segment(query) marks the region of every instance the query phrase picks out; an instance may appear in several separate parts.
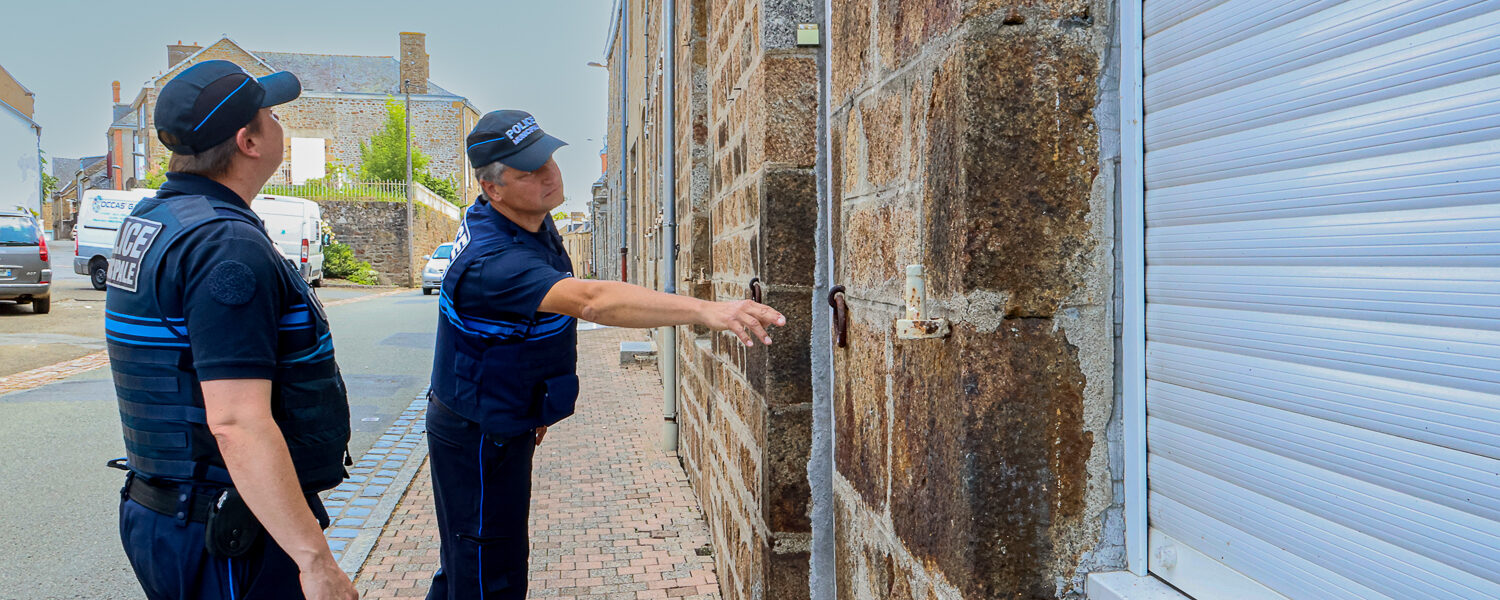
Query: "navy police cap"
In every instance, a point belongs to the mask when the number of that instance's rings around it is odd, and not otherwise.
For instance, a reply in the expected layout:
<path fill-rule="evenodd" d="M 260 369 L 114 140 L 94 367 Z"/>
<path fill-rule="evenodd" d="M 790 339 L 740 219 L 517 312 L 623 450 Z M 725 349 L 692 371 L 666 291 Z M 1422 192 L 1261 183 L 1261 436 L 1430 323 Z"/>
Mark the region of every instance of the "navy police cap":
<path fill-rule="evenodd" d="M 301 83 L 293 73 L 281 71 L 257 79 L 235 63 L 222 60 L 212 60 L 196 64 L 183 71 L 163 86 L 156 103 L 154 117 L 159 140 L 173 153 L 191 155 L 205 151 L 229 139 L 253 120 L 260 109 L 292 101 L 301 94 Z"/>
<path fill-rule="evenodd" d="M 479 168 L 497 161 L 508 167 L 524 171 L 535 171 L 545 165 L 555 151 L 566 143 L 543 132 L 532 115 L 520 110 L 502 110 L 491 112 L 483 116 L 467 137 L 467 153 L 473 168 Z"/>

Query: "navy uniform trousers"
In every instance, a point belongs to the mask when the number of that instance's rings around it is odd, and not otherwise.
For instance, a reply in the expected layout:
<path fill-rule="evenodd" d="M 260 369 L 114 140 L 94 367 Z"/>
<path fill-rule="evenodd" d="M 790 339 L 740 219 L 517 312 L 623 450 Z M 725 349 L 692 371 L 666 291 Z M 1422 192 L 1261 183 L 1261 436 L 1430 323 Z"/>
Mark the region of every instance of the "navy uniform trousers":
<path fill-rule="evenodd" d="M 131 500 L 122 499 L 119 526 L 126 554 L 148 598 L 154 600 L 303 600 L 298 569 L 294 561 L 266 534 L 261 535 L 256 547 L 244 557 L 232 559 L 210 555 L 205 548 L 205 523 L 180 521 L 174 517 L 158 513 Z M 309 501 L 321 524 L 327 524 L 326 512 L 314 495 Z"/>
<path fill-rule="evenodd" d="M 442 538 L 440 566 L 432 581 L 426 600 L 524 600 L 527 592 L 528 528 L 532 462 L 535 446 L 535 430 L 503 440 L 483 434 L 478 423 L 459 416 L 430 396 L 426 420 L 436 518 Z"/>

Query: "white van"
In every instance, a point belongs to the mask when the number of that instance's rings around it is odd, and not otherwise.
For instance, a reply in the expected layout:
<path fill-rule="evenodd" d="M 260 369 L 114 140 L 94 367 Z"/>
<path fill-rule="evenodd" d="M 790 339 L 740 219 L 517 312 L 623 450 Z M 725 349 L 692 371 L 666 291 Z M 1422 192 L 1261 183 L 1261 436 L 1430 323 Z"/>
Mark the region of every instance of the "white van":
<path fill-rule="evenodd" d="M 263 220 L 268 234 L 283 256 L 297 265 L 304 280 L 314 287 L 320 287 L 323 279 L 324 246 L 320 206 L 313 201 L 289 196 L 258 195 L 251 205 L 252 210 Z"/>
<path fill-rule="evenodd" d="M 74 231 L 75 245 L 74 272 L 89 277 L 95 290 L 105 290 L 109 258 L 113 249 L 118 228 L 122 222 L 142 199 L 154 197 L 158 190 L 154 189 L 139 188 L 127 191 L 87 189 L 80 204 L 77 225 Z"/>

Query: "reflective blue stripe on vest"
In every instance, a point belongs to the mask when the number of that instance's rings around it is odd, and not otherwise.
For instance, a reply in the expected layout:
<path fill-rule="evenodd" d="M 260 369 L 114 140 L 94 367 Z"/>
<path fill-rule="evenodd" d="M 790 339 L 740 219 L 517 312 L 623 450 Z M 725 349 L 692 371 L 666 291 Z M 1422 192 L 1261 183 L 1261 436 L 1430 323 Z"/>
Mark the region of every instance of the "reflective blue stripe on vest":
<path fill-rule="evenodd" d="M 559 243 L 550 245 L 521 230 L 481 200 L 467 209 L 439 296 L 439 317 L 432 383 L 434 397 L 455 413 L 478 423 L 485 433 L 508 437 L 542 425 L 549 425 L 571 414 L 577 397 L 576 366 L 576 319 L 566 315 L 542 313 L 529 318 L 519 315 L 512 321 L 461 313 L 453 299 L 458 286 L 485 286 L 487 282 L 477 277 L 463 277 L 473 262 L 509 251 L 539 252 L 558 272 L 571 272 L 571 262 Z M 549 222 L 548 234 L 557 236 Z"/>
<path fill-rule="evenodd" d="M 139 204 L 133 216 L 161 224 L 160 234 L 139 257 L 138 282 L 135 291 L 109 287 L 106 302 L 106 336 L 129 466 L 134 472 L 150 478 L 228 485 L 232 484 L 207 423 L 201 388 L 197 379 L 186 321 L 182 316 L 166 314 L 159 292 L 181 292 L 180 271 L 164 265 L 164 257 L 195 228 L 216 221 L 240 221 L 260 229 L 259 221 L 246 208 L 203 196 L 179 196 L 168 199 L 148 199 Z M 278 324 L 282 352 L 272 378 L 270 410 L 286 442 L 303 491 L 314 492 L 335 487 L 344 475 L 342 465 L 350 430 L 346 392 L 334 360 L 333 343 L 325 319 L 313 317 L 316 299 L 288 262 L 278 280 L 265 281 L 262 285 L 277 285 L 295 295 L 276 309 L 282 312 Z M 276 252 L 271 240 L 264 238 L 267 252 Z"/>

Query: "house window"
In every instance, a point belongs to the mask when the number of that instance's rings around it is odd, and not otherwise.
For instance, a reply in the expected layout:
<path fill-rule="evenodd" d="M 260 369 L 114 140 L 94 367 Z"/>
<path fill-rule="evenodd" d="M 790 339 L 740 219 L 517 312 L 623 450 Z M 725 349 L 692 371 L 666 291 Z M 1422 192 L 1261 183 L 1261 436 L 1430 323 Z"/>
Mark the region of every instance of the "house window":
<path fill-rule="evenodd" d="M 291 183 L 299 185 L 310 179 L 323 178 L 326 173 L 326 140 L 322 138 L 299 138 L 293 137 L 291 141 L 290 154 L 290 175 Z"/>

